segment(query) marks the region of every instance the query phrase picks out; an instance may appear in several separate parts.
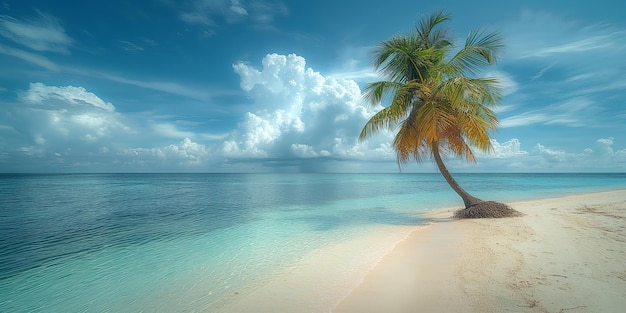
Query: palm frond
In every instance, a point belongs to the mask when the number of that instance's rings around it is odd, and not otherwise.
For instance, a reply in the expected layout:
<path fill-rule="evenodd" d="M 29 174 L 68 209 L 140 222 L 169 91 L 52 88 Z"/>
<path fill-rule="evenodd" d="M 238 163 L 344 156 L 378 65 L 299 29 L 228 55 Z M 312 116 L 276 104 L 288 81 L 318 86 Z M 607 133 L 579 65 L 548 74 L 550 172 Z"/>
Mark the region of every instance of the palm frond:
<path fill-rule="evenodd" d="M 376 106 L 382 103 L 386 97 L 393 97 L 398 89 L 403 85 L 397 82 L 389 81 L 379 81 L 368 84 L 365 88 L 363 97 L 366 102 L 372 106 Z"/>
<path fill-rule="evenodd" d="M 407 115 L 403 108 L 397 105 L 393 106 L 394 105 L 384 108 L 372 116 L 366 123 L 361 131 L 359 135 L 359 140 L 362 141 L 374 134 L 385 128 L 390 129 L 395 128 L 399 121 L 400 121 Z"/>
<path fill-rule="evenodd" d="M 426 74 L 429 68 L 433 66 L 442 56 L 440 49 L 430 48 L 424 48 L 422 41 L 417 36 L 397 36 L 385 41 L 378 45 L 375 51 L 374 66 L 388 81 L 403 82 L 407 82 L 416 79 L 423 81 L 427 79 Z"/>
<path fill-rule="evenodd" d="M 488 65 L 497 62 L 497 54 L 504 48 L 503 39 L 498 32 L 486 33 L 481 30 L 474 30 L 469 34 L 464 47 L 455 54 L 447 63 L 446 75 L 475 75 L 481 69 Z"/>
<path fill-rule="evenodd" d="M 492 106 L 498 103 L 501 99 L 501 95 L 497 80 L 490 78 L 470 78 L 462 76 L 456 76 L 443 81 L 439 84 L 436 93 L 442 97 L 449 100 L 452 105 L 460 109 L 469 103 L 480 103 L 481 105 Z"/>
<path fill-rule="evenodd" d="M 437 41 L 430 41 L 431 37 L 431 34 L 436 27 L 443 22 L 451 20 L 451 16 L 447 13 L 443 11 L 434 12 L 434 13 L 427 17 L 420 19 L 416 28 L 416 32 L 422 40 L 425 45 L 425 48 L 429 48 L 433 46 Z"/>
<path fill-rule="evenodd" d="M 390 99 L 390 104 L 369 119 L 358 136 L 361 141 L 384 128 L 397 130 L 392 144 L 396 151 L 398 164 L 400 168 L 412 158 L 419 162 L 431 157 L 434 150 L 476 162 L 472 147 L 482 151 L 492 150 L 490 134 L 498 125 L 498 120 L 490 107 L 500 102 L 501 94 L 497 78 L 474 78 L 484 67 L 497 61 L 497 56 L 503 47 L 503 40 L 499 33 L 480 30 L 470 32 L 463 47 L 448 59 L 453 44 L 449 39 L 448 29 L 441 27 L 441 23 L 451 19 L 446 12 L 436 12 L 418 21 L 414 34 L 393 37 L 380 43 L 375 50 L 374 64 L 376 69 L 385 80 L 369 84 L 365 89 L 364 98 L 373 106 Z"/>
<path fill-rule="evenodd" d="M 424 133 L 419 131 L 418 127 L 420 123 L 419 118 L 419 113 L 420 107 L 417 106 L 412 108 L 411 112 L 409 114 L 401 123 L 393 142 L 394 149 L 396 150 L 397 159 L 399 167 L 407 163 L 411 156 L 418 160 L 430 155 L 430 152 L 427 145 L 425 145 L 425 140 Z"/>

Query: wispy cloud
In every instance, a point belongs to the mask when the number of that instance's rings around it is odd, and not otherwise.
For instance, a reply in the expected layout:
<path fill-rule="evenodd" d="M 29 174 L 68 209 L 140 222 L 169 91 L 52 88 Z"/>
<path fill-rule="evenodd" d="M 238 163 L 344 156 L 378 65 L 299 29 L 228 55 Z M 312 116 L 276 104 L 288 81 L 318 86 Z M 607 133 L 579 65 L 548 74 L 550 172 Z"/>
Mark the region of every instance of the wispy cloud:
<path fill-rule="evenodd" d="M 513 77 L 507 73 L 502 71 L 494 71 L 486 72 L 485 77 L 492 77 L 498 80 L 502 95 L 505 96 L 515 93 L 519 88 L 519 84 L 515 81 Z"/>
<path fill-rule="evenodd" d="M 123 50 L 134 52 L 139 52 L 144 50 L 144 48 L 132 42 L 124 40 L 120 40 L 119 42 L 120 46 Z"/>
<path fill-rule="evenodd" d="M 563 17 L 552 13 L 533 11 L 524 11 L 517 20 L 513 20 L 505 26 L 503 32 L 507 41 L 507 58 L 521 59 L 526 58 L 545 58 L 582 53 L 588 53 L 600 51 L 605 51 L 609 48 L 624 48 L 626 44 L 626 30 L 618 28 L 613 25 L 601 22 L 589 25 L 584 24 L 579 20 Z"/>
<path fill-rule="evenodd" d="M 526 55 L 528 57 L 546 57 L 559 54 L 581 52 L 606 49 L 615 45 L 615 41 L 623 38 L 626 33 L 622 31 L 618 31 L 609 34 L 594 36 L 554 46 L 551 46 L 539 49 Z"/>
<path fill-rule="evenodd" d="M 226 23 L 231 24 L 245 22 L 249 22 L 257 28 L 266 29 L 274 29 L 271 25 L 276 16 L 283 16 L 288 14 L 288 9 L 282 2 L 274 1 L 255 1 L 233 0 L 194 0 L 189 3 L 179 14 L 180 19 L 188 24 L 197 25 L 209 28 L 211 33 L 221 23 Z"/>
<path fill-rule="evenodd" d="M 0 44 L 0 53 L 18 58 L 29 63 L 39 66 L 52 71 L 58 71 L 60 67 L 48 59 L 42 56 L 22 50 L 9 47 Z"/>
<path fill-rule="evenodd" d="M 158 134 L 164 137 L 171 138 L 176 138 L 195 137 L 195 134 L 192 132 L 179 129 L 176 125 L 169 123 L 156 123 L 152 125 L 153 131 Z"/>
<path fill-rule="evenodd" d="M 552 68 L 553 68 L 556 63 L 557 62 L 554 62 L 549 65 L 543 68 L 535 75 L 530 79 L 532 80 L 536 80 L 542 77 L 546 72 Z"/>
<path fill-rule="evenodd" d="M 529 111 L 503 118 L 500 123 L 500 127 L 504 128 L 524 126 L 535 124 L 558 124 L 573 127 L 580 127 L 589 124 L 589 117 L 596 114 L 593 102 L 584 97 L 575 98 L 559 103 L 547 106 L 543 108 Z"/>
<path fill-rule="evenodd" d="M 519 89 L 506 101 L 514 101 L 517 106 L 501 119 L 501 127 L 514 127 L 538 124 L 557 124 L 571 127 L 590 126 L 594 127 L 606 121 L 606 114 L 598 114 L 610 110 L 618 114 L 623 111 L 614 100 L 626 86 L 626 76 L 623 66 L 623 56 L 626 51 L 626 29 L 600 21 L 590 23 L 545 12 L 526 11 L 516 20 L 510 21 L 504 28 L 503 34 L 507 39 L 507 54 L 504 59 L 503 68 L 518 72 Z M 518 71 L 522 65 L 525 71 Z"/>
<path fill-rule="evenodd" d="M 231 0 L 231 4 L 229 7 L 230 10 L 236 14 L 243 16 L 244 16 L 248 15 L 248 11 L 241 5 L 240 1 L 236 0 Z"/>
<path fill-rule="evenodd" d="M 85 76 L 98 78 L 143 88 L 160 91 L 185 97 L 197 100 L 209 100 L 213 94 L 210 92 L 203 89 L 195 89 L 175 82 L 159 81 L 144 81 L 122 77 L 114 74 L 91 70 L 79 69 L 68 69 L 66 71 Z"/>
<path fill-rule="evenodd" d="M 328 76 L 341 79 L 346 79 L 353 80 L 358 82 L 365 81 L 372 81 L 380 78 L 373 70 L 366 68 L 361 69 L 356 69 L 348 70 L 350 69 L 345 69 L 338 71 L 336 71 Z"/>
<path fill-rule="evenodd" d="M 69 47 L 73 41 L 66 33 L 64 29 L 56 18 L 43 12 L 37 11 L 37 16 L 31 19 L 21 20 L 5 15 L 0 15 L 0 36 L 4 37 L 16 43 L 37 51 L 49 51 L 67 54 L 69 53 Z"/>

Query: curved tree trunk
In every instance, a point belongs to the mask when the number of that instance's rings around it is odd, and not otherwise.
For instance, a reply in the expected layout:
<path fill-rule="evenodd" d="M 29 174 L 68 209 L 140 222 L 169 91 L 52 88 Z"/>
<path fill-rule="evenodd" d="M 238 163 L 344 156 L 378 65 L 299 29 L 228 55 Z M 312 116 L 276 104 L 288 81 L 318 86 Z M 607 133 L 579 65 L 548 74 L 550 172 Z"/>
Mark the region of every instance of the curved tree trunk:
<path fill-rule="evenodd" d="M 455 180 L 449 172 L 445 166 L 440 155 L 438 143 L 434 142 L 431 148 L 434 158 L 440 172 L 454 191 L 463 199 L 466 209 L 483 201 L 471 195 L 462 188 Z"/>

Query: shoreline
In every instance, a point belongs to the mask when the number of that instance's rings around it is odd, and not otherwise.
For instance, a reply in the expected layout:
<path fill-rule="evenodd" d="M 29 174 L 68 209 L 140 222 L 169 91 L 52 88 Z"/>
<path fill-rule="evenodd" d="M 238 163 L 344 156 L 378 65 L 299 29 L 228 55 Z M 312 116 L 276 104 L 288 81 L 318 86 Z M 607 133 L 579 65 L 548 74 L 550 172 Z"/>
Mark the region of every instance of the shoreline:
<path fill-rule="evenodd" d="M 585 193 L 555 198 L 509 203 L 512 207 L 526 215 L 517 218 L 466 220 L 436 223 L 430 228 L 416 230 L 405 240 L 396 246 L 333 311 L 337 313 L 356 312 L 620 312 L 626 305 L 626 235 L 626 189 L 601 192 Z M 451 215 L 452 209 L 438 209 L 430 212 L 428 216 L 440 218 Z"/>
<path fill-rule="evenodd" d="M 498 219 L 454 220 L 450 218 L 455 209 L 443 208 L 429 210 L 421 215 L 435 222 L 417 226 L 392 226 L 360 239 L 327 247 L 305 257 L 304 261 L 278 275 L 277 279 L 247 295 L 237 295 L 233 302 L 219 312 L 332 312 L 337 313 L 400 312 L 620 312 L 626 305 L 626 222 L 626 188 L 609 191 L 582 193 L 560 197 L 507 203 L 525 215 L 521 217 Z"/>

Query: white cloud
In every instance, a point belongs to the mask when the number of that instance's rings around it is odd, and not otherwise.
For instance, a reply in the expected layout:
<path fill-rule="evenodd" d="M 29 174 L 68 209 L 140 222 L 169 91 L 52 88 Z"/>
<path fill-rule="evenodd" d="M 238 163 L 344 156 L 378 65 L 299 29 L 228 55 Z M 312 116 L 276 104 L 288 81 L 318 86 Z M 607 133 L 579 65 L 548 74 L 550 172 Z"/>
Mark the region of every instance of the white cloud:
<path fill-rule="evenodd" d="M 613 145 L 614 139 L 614 137 L 610 137 L 606 138 L 601 138 L 597 140 L 597 144 L 598 143 L 605 146 L 609 146 Z"/>
<path fill-rule="evenodd" d="M 327 158 L 348 160 L 355 162 L 380 160 L 393 165 L 396 156 L 391 144 L 393 136 L 392 132 L 384 132 L 379 136 L 361 143 L 356 140 L 359 131 L 374 111 L 362 104 L 360 90 L 353 81 L 329 77 L 306 67 L 305 59 L 296 55 L 269 54 L 263 60 L 261 69 L 241 62 L 233 65 L 234 70 L 241 76 L 240 87 L 246 91 L 253 102 L 254 111 L 246 114 L 236 131 L 227 136 L 221 150 L 225 157 L 234 160 L 252 160 L 256 162 L 264 160 L 314 159 Z M 519 171 L 538 170 L 575 170 L 580 168 L 591 169 L 598 167 L 597 160 L 601 157 L 588 148 L 576 153 L 547 146 L 540 143 L 528 150 L 524 149 L 521 140 L 514 138 L 502 142 L 492 139 L 493 151 L 488 154 L 478 154 L 479 164 L 469 164 L 450 160 L 450 164 L 457 169 L 484 171 L 505 170 Z M 545 124 L 556 123 L 571 126 L 582 125 L 584 116 L 593 111 L 593 102 L 584 96 L 565 100 L 545 108 L 506 118 L 503 123 L 508 127 L 540 123 Z M 610 159 L 606 164 L 619 164 L 618 160 Z M 511 106 L 507 111 L 512 111 L 517 107 Z"/>
<path fill-rule="evenodd" d="M 614 137 L 609 137 L 607 138 L 601 138 L 596 141 L 597 144 L 600 145 L 603 150 L 610 154 L 614 153 L 614 152 L 611 146 L 613 145 L 614 141 Z"/>
<path fill-rule="evenodd" d="M 21 92 L 16 104 L 7 104 L 7 110 L 0 113 L 0 132 L 10 135 L 0 140 L 0 145 L 7 149 L 1 158 L 19 160 L 23 170 L 32 171 L 34 167 L 44 171 L 56 171 L 65 168 L 92 171 L 182 171 L 186 170 L 207 171 L 213 155 L 210 147 L 191 139 L 195 137 L 206 138 L 213 141 L 221 135 L 194 133 L 180 128 L 176 122 L 155 122 L 149 117 L 147 122 L 141 122 L 147 117 L 121 114 L 115 111 L 115 106 L 82 87 L 68 86 L 49 86 L 42 83 L 32 83 L 27 91 Z M 177 143 L 170 143 L 172 138 L 177 138 Z"/>
<path fill-rule="evenodd" d="M 313 147 L 303 144 L 291 144 L 291 149 L 295 156 L 302 158 L 309 158 L 316 157 L 321 154 L 314 151 Z M 329 152 L 324 150 L 328 156 Z"/>
<path fill-rule="evenodd" d="M 499 86 L 501 90 L 502 95 L 505 96 L 515 93 L 519 89 L 518 84 L 511 75 L 502 71 L 493 71 L 486 73 L 485 77 L 491 77 L 496 78 L 499 82 Z"/>
<path fill-rule="evenodd" d="M 231 0 L 230 10 L 234 12 L 239 15 L 248 15 L 248 13 L 246 9 L 241 5 L 240 1 L 236 0 Z"/>
<path fill-rule="evenodd" d="M 121 154 L 128 158 L 125 162 L 133 165 L 146 166 L 154 168 L 164 164 L 170 166 L 174 165 L 183 166 L 206 166 L 210 159 L 211 153 L 208 147 L 193 141 L 188 138 L 184 138 L 181 142 L 157 148 L 133 148 L 125 149 Z"/>
<path fill-rule="evenodd" d="M 614 151 L 606 148 L 612 146 L 614 138 L 610 137 L 597 139 L 594 144 L 599 145 L 604 153 L 598 153 L 589 147 L 578 151 L 572 151 L 547 145 L 542 143 L 537 143 L 527 150 L 523 149 L 523 143 L 515 137 L 501 143 L 492 138 L 494 153 L 477 153 L 477 163 L 473 164 L 457 159 L 448 159 L 447 163 L 452 171 L 485 172 L 505 172 L 509 171 L 518 172 L 575 172 L 580 171 L 584 172 L 593 171 L 617 171 L 626 169 L 626 149 Z"/>
<path fill-rule="evenodd" d="M 4 37 L 15 42 L 37 51 L 49 51 L 63 53 L 69 53 L 68 47 L 72 44 L 72 39 L 67 35 L 57 19 L 50 15 L 37 11 L 38 15 L 34 18 L 22 21 L 6 15 L 0 15 L 0 36 Z"/>
<path fill-rule="evenodd" d="M 543 156 L 550 162 L 559 162 L 564 161 L 566 156 L 566 152 L 564 150 L 560 150 L 552 149 L 548 148 L 543 145 L 538 143 L 535 147 L 536 150 L 538 150 L 539 154 Z"/>
<path fill-rule="evenodd" d="M 531 112 L 527 112 L 523 113 L 513 116 L 505 118 L 500 121 L 500 127 L 505 128 L 511 127 L 524 126 L 533 124 L 538 123 L 542 123 L 547 121 L 551 118 L 548 114 L 538 111 L 533 111 Z"/>
<path fill-rule="evenodd" d="M 521 142 L 517 138 L 513 138 L 500 144 L 496 139 L 491 139 L 491 143 L 493 148 L 493 151 L 484 155 L 488 157 L 503 158 L 507 158 L 519 156 L 528 154 L 528 152 L 521 149 Z"/>
<path fill-rule="evenodd" d="M 351 80 L 327 77 L 307 67 L 305 59 L 294 54 L 287 55 L 269 54 L 263 59 L 261 70 L 241 62 L 233 65 L 234 70 L 241 76 L 241 88 L 248 93 L 254 103 L 255 111 L 246 114 L 237 131 L 228 136 L 223 146 L 223 152 L 227 157 L 248 158 L 267 158 L 332 157 L 367 159 L 369 157 L 389 157 L 388 150 L 375 138 L 363 143 L 357 143 L 357 137 L 365 122 L 374 112 L 361 103 L 361 93 L 357 84 Z"/>
<path fill-rule="evenodd" d="M 157 134 L 164 137 L 171 138 L 177 138 L 194 137 L 194 132 L 180 130 L 176 125 L 169 123 L 156 123 L 151 125 L 152 130 Z"/>
<path fill-rule="evenodd" d="M 64 87 L 48 86 L 42 83 L 31 83 L 28 90 L 20 96 L 21 100 L 25 103 L 32 104 L 40 104 L 48 102 L 52 100 L 59 100 L 65 103 L 82 106 L 83 105 L 91 106 L 110 112 L 116 111 L 114 105 L 104 101 L 93 93 L 87 91 L 82 87 L 66 86 Z"/>
<path fill-rule="evenodd" d="M 499 105 L 492 109 L 496 114 L 497 114 L 513 110 L 514 109 L 518 106 L 515 105 L 509 104 L 505 105 Z"/>
<path fill-rule="evenodd" d="M 31 83 L 27 91 L 21 92 L 18 99 L 21 103 L 7 108 L 11 117 L 15 131 L 19 134 L 13 140 L 23 139 L 22 146 L 27 148 L 20 151 L 32 155 L 32 151 L 38 151 L 42 154 L 47 153 L 51 154 L 73 148 L 75 153 L 86 152 L 93 148 L 93 144 L 100 142 L 112 140 L 118 136 L 123 138 L 133 131 L 125 123 L 124 118 L 116 112 L 113 103 L 106 102 L 96 95 L 82 87 L 66 86 L 48 86 L 42 83 Z M 28 143 L 34 143 L 35 150 L 29 148 Z"/>

